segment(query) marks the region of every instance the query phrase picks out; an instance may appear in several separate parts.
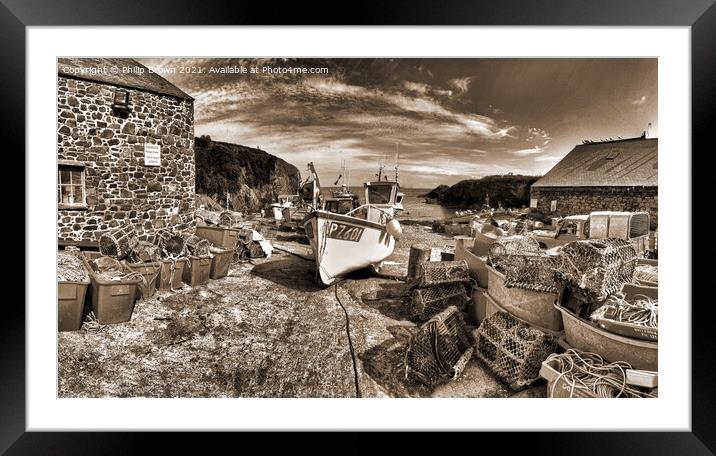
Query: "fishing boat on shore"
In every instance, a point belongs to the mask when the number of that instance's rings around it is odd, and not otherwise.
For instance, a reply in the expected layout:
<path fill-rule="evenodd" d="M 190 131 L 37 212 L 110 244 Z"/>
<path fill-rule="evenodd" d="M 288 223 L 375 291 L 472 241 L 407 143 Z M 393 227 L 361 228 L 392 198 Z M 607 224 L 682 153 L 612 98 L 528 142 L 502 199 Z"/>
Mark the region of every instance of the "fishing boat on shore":
<path fill-rule="evenodd" d="M 330 285 L 349 272 L 369 267 L 378 272 L 384 260 L 393 253 L 396 239 L 403 233 L 399 223 L 394 217 L 394 206 L 399 188 L 398 181 L 382 181 L 382 166 L 378 181 L 364 183 L 366 203 L 344 214 L 335 213 L 322 209 L 314 210 L 303 220 L 302 224 L 312 248 L 320 281 L 326 285 Z"/>

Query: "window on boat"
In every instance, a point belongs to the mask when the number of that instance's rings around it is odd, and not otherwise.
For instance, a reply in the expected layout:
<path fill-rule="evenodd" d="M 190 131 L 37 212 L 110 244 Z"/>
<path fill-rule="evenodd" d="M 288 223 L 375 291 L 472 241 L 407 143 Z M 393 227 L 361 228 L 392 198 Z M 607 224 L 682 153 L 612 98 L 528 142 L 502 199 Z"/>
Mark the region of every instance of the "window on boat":
<path fill-rule="evenodd" d="M 392 186 L 382 185 L 372 185 L 368 187 L 368 200 L 369 204 L 389 204 L 391 200 Z"/>
<path fill-rule="evenodd" d="M 560 234 L 575 235 L 577 234 L 578 230 L 578 224 L 575 222 L 566 221 L 562 226 L 560 230 Z"/>
<path fill-rule="evenodd" d="M 348 212 L 353 209 L 353 204 L 352 200 L 342 200 L 338 202 L 338 207 L 337 212 L 344 214 Z"/>

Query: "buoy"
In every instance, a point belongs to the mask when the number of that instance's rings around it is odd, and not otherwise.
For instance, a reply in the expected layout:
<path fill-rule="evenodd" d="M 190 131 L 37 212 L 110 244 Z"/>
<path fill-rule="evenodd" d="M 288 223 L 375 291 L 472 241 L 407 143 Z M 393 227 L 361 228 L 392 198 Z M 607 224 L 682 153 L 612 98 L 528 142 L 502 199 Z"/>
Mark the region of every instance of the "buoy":
<path fill-rule="evenodd" d="M 396 239 L 399 239 L 402 235 L 402 228 L 398 220 L 393 218 L 386 223 L 386 231 Z"/>

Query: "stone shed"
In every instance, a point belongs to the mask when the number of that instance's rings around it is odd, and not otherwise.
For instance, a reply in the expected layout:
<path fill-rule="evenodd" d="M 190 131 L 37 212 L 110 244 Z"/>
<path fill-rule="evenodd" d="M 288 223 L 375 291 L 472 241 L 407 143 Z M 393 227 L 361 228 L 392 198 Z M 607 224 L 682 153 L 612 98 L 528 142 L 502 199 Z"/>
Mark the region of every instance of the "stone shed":
<path fill-rule="evenodd" d="M 195 174 L 193 98 L 158 75 L 132 59 L 62 58 L 58 60 L 57 130 L 58 175 L 57 190 L 58 212 L 58 244 L 65 245 L 95 246 L 104 230 L 126 224 L 133 224 L 141 239 L 152 240 L 155 229 L 169 227 L 185 230 L 194 227 Z"/>
<path fill-rule="evenodd" d="M 547 173 L 530 187 L 530 206 L 561 216 L 587 214 L 593 211 L 646 211 L 650 213 L 651 229 L 656 229 L 658 225 L 658 138 L 641 137 L 614 141 L 586 142 L 577 146 L 571 151 Z"/>

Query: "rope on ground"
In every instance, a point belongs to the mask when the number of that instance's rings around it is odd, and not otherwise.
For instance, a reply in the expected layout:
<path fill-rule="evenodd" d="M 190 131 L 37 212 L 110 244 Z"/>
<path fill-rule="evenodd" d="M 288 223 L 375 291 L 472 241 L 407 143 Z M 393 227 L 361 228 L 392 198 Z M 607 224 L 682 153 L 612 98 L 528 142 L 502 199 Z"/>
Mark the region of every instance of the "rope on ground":
<path fill-rule="evenodd" d="M 356 398 L 362 398 L 359 381 L 358 374 L 357 363 L 350 330 L 350 319 L 347 310 L 341 301 L 338 295 L 338 282 L 335 283 L 334 290 L 335 296 L 345 315 L 346 323 L 346 331 L 348 339 L 349 347 L 353 365 L 355 387 L 356 391 Z"/>

